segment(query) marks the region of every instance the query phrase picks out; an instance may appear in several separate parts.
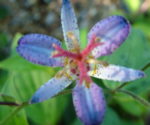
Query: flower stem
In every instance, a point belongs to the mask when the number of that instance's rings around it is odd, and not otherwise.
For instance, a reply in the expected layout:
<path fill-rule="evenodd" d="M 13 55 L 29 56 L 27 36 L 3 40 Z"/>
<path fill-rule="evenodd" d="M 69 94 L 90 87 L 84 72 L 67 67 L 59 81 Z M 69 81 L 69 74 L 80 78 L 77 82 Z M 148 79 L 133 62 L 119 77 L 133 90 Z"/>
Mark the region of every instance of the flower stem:
<path fill-rule="evenodd" d="M 4 105 L 11 106 L 19 106 L 21 105 L 15 102 L 0 102 L 0 105 Z"/>
<path fill-rule="evenodd" d="M 146 100 L 138 96 L 130 91 L 126 90 L 119 89 L 117 92 L 125 93 L 126 94 L 130 96 L 134 99 L 141 103 L 142 104 L 146 106 L 150 107 L 150 102 L 149 102 Z"/>
<path fill-rule="evenodd" d="M 144 71 L 150 67 L 150 63 L 149 63 L 145 65 L 141 70 Z"/>
<path fill-rule="evenodd" d="M 122 84 L 117 87 L 112 91 L 115 92 L 127 85 L 130 83 L 128 82 L 126 82 Z"/>
<path fill-rule="evenodd" d="M 13 117 L 23 108 L 28 105 L 28 102 L 25 102 L 21 104 L 12 111 L 5 119 L 0 122 L 0 125 L 5 125 L 6 123 L 7 122 Z"/>
<path fill-rule="evenodd" d="M 67 89 L 69 90 L 65 90 L 61 92 L 54 96 L 55 97 L 68 94 L 72 93 L 72 89 Z"/>

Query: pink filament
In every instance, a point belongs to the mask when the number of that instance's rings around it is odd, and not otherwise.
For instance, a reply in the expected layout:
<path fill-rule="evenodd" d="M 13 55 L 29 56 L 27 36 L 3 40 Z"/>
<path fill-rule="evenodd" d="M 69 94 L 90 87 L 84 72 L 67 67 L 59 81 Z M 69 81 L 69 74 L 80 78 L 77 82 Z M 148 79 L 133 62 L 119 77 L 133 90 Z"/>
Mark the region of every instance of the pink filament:
<path fill-rule="evenodd" d="M 84 79 L 87 83 L 91 83 L 92 82 L 91 78 L 87 75 L 88 70 L 85 65 L 83 61 L 78 61 L 78 66 L 80 73 L 79 77 L 80 79 L 79 83 L 82 84 L 82 83 Z"/>
<path fill-rule="evenodd" d="M 53 55 L 53 57 L 62 57 L 60 56 L 68 57 L 74 59 L 80 59 L 81 57 L 81 55 L 79 54 L 74 53 L 64 50 L 57 45 L 54 44 L 54 48 L 58 51 L 58 54 Z"/>
<path fill-rule="evenodd" d="M 86 56 L 89 55 L 89 52 L 90 54 L 92 50 L 98 46 L 102 45 L 104 43 L 98 42 L 96 42 L 96 38 L 97 38 L 94 34 L 92 38 L 92 39 L 86 48 L 82 51 L 82 55 Z"/>
<path fill-rule="evenodd" d="M 80 53 L 74 53 L 64 50 L 60 47 L 59 46 L 54 44 L 53 46 L 57 51 L 58 53 L 52 56 L 55 57 L 60 57 L 62 56 L 67 57 L 72 59 L 77 63 L 78 69 L 80 73 L 79 77 L 80 79 L 80 83 L 81 85 L 84 80 L 88 83 L 91 83 L 92 82 L 91 78 L 87 75 L 87 73 L 89 70 L 88 66 L 87 68 L 86 58 L 92 50 L 98 46 L 104 44 L 96 41 L 97 36 L 96 38 L 95 34 L 90 42 L 90 44 Z"/>

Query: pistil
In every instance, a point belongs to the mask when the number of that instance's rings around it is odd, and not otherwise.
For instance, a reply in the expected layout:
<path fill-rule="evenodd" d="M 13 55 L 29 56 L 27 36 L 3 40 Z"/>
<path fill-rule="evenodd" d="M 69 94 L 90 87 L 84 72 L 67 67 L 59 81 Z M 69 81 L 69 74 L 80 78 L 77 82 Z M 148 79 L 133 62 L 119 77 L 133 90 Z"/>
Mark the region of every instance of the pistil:
<path fill-rule="evenodd" d="M 95 36 L 94 34 L 93 36 L 87 47 L 82 51 L 82 55 L 86 56 L 90 54 L 94 48 L 95 48 L 103 44 L 104 43 L 100 42 L 100 38 Z"/>
<path fill-rule="evenodd" d="M 73 53 L 73 52 L 62 49 L 61 47 L 55 44 L 53 44 L 53 48 L 54 47 L 56 51 L 53 55 L 53 57 L 62 57 L 62 56 L 67 58 L 71 61 L 66 64 L 67 65 L 69 65 L 70 69 L 71 72 L 77 76 L 79 75 L 79 83 L 81 84 L 85 81 L 87 87 L 89 87 L 90 83 L 92 83 L 92 82 L 91 78 L 87 75 L 87 73 L 90 69 L 89 65 L 89 61 L 90 63 L 92 58 L 93 59 L 92 57 L 90 60 L 90 56 L 89 56 L 93 49 L 100 45 L 104 44 L 100 42 L 100 38 L 95 36 L 94 35 L 92 39 L 86 48 L 81 52 L 80 53 L 80 49 L 76 44 L 75 49 L 77 49 L 76 53 Z M 68 33 L 68 37 L 74 41 L 73 43 L 78 43 L 77 42 L 77 41 L 72 33 Z M 72 61 L 74 65 L 75 63 L 75 66 L 72 66 L 71 63 Z M 78 68 L 75 68 L 76 67 Z"/>
<path fill-rule="evenodd" d="M 69 51 L 67 51 L 58 46 L 59 45 L 53 44 L 53 46 L 56 50 L 56 53 L 54 53 L 53 57 L 62 57 L 60 56 L 71 58 L 77 60 L 77 59 L 81 59 L 81 55 L 79 54 L 73 53 Z"/>

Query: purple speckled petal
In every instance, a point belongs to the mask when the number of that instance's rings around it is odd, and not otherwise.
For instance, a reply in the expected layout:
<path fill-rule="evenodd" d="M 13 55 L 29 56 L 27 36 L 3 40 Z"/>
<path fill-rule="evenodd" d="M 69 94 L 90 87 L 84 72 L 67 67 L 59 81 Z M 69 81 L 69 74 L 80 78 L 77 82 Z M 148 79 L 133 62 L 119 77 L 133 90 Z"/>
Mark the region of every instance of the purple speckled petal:
<path fill-rule="evenodd" d="M 102 20 L 95 25 L 93 26 L 88 35 L 88 42 L 90 42 L 91 41 L 93 36 L 100 38 L 100 42 L 101 42 L 105 43 L 101 45 L 96 48 L 92 51 L 93 56 L 97 58 L 98 57 L 111 54 L 114 50 L 115 50 L 124 42 L 128 35 L 130 30 L 130 25 L 129 23 L 124 17 L 120 16 L 111 16 L 107 18 Z"/>
<path fill-rule="evenodd" d="M 38 103 L 46 100 L 49 99 L 57 94 L 63 90 L 67 87 L 72 83 L 72 80 L 68 79 L 68 78 L 64 76 L 59 78 L 55 77 L 51 79 L 46 83 L 39 88 L 33 96 L 31 100 L 30 101 L 31 104 L 36 103 Z"/>
<path fill-rule="evenodd" d="M 63 0 L 61 12 L 61 20 L 62 26 L 64 37 L 66 44 L 66 45 L 68 48 L 69 49 L 73 49 L 74 47 L 72 40 L 67 37 L 67 33 L 70 32 L 72 32 L 76 38 L 78 42 L 79 40 L 79 31 L 77 23 L 77 20 L 73 9 L 70 3 L 70 0 Z"/>
<path fill-rule="evenodd" d="M 17 52 L 23 57 L 29 61 L 35 64 L 38 64 L 50 66 L 62 66 L 63 64 L 62 60 L 60 59 L 62 58 L 54 58 L 51 56 L 52 52 L 54 52 L 55 49 L 51 46 L 54 44 L 58 44 L 57 45 L 61 46 L 61 43 L 56 39 L 52 37 L 46 35 L 40 34 L 27 34 L 20 38 L 18 43 Z"/>
<path fill-rule="evenodd" d="M 105 112 L 106 103 L 105 102 L 103 93 L 101 88 L 99 87 L 94 83 L 92 83 L 90 87 L 91 88 L 88 88 L 84 85 L 77 84 L 75 88 L 74 87 L 73 96 L 73 101 L 77 115 L 79 118 L 84 124 L 85 125 L 98 125 L 102 122 Z"/>
<path fill-rule="evenodd" d="M 107 80 L 111 80 L 121 82 L 127 82 L 135 80 L 141 78 L 145 76 L 145 73 L 139 70 L 135 70 L 130 68 L 127 68 L 122 66 L 118 66 L 110 64 L 107 66 L 105 66 L 98 64 L 94 65 L 93 64 L 93 69 L 95 69 L 90 71 L 87 73 L 91 76 L 98 78 Z"/>

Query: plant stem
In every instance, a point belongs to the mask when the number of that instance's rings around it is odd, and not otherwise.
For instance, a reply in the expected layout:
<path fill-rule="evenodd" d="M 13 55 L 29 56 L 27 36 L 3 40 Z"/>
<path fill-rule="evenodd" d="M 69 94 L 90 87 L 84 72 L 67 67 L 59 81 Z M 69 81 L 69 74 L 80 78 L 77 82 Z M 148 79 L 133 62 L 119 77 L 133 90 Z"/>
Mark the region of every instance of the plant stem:
<path fill-rule="evenodd" d="M 122 84 L 117 87 L 112 91 L 115 92 L 127 85 L 130 83 L 128 82 L 126 82 Z"/>
<path fill-rule="evenodd" d="M 11 106 L 19 106 L 21 105 L 15 102 L 0 102 L 0 105 L 4 105 Z"/>
<path fill-rule="evenodd" d="M 140 70 L 144 71 L 148 68 L 150 67 L 150 63 L 147 64 Z"/>
<path fill-rule="evenodd" d="M 69 90 L 65 90 L 61 92 L 54 96 L 55 97 L 67 94 L 70 94 L 72 91 L 72 89 L 67 89 Z"/>
<path fill-rule="evenodd" d="M 119 89 L 117 92 L 125 93 L 126 94 L 130 96 L 134 99 L 146 106 L 150 107 L 150 103 L 146 100 L 138 96 L 130 91 L 126 90 Z"/>
<path fill-rule="evenodd" d="M 5 119 L 0 122 L 0 125 L 5 125 L 6 123 L 7 122 L 13 117 L 24 107 L 28 105 L 28 102 L 25 102 L 23 103 L 19 106 L 14 109 Z"/>

